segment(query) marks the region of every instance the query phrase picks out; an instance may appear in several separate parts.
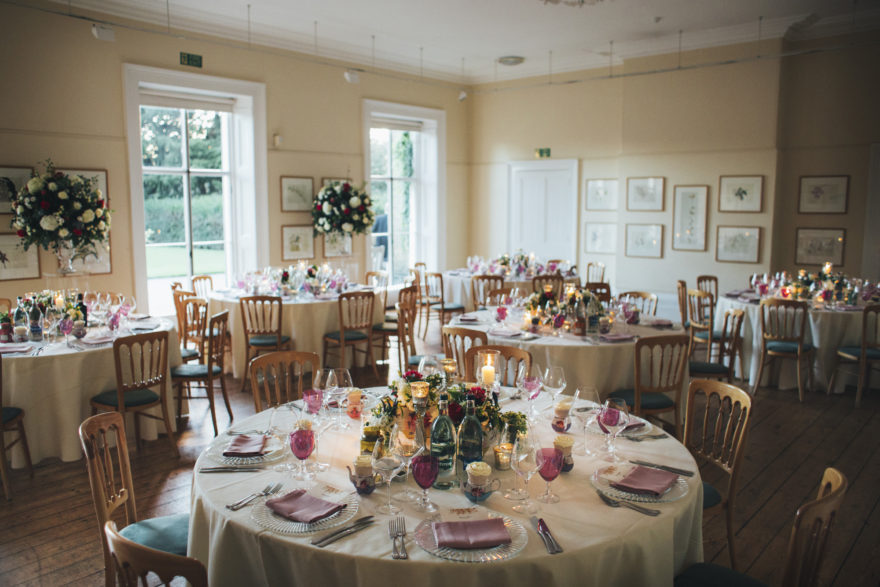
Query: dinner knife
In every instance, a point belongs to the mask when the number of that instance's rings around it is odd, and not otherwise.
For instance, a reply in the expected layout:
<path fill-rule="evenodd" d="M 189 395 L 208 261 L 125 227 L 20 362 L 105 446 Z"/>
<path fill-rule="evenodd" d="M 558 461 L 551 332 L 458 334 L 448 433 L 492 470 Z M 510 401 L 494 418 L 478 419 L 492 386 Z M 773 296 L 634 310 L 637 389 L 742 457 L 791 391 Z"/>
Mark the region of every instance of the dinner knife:
<path fill-rule="evenodd" d="M 353 528 L 371 522 L 375 516 L 369 515 L 358 519 L 349 525 L 329 533 L 321 537 L 314 537 L 311 542 L 314 545 L 322 546 L 323 543 Z"/>
<path fill-rule="evenodd" d="M 261 467 L 204 467 L 199 469 L 199 473 L 211 473 L 234 472 L 257 472 L 265 470 Z"/>
<path fill-rule="evenodd" d="M 374 524 L 374 520 L 368 520 L 368 521 L 355 525 L 347 527 L 346 529 L 329 538 L 315 545 L 322 548 L 342 538 L 358 532 L 367 528 Z"/>
<path fill-rule="evenodd" d="M 545 533 L 547 537 L 554 549 L 554 552 L 550 554 L 562 553 L 563 549 L 556 540 L 543 518 L 539 518 L 538 522 L 539 524 L 539 528 Z"/>
<path fill-rule="evenodd" d="M 631 463 L 643 466 L 645 466 L 669 472 L 688 477 L 693 477 L 695 472 L 687 470 L 669 466 L 638 460 L 630 460 Z"/>
<path fill-rule="evenodd" d="M 530 520 L 535 529 L 535 530 L 542 540 L 549 554 L 556 554 L 556 550 L 549 538 L 542 530 L 542 528 L 538 519 L 536 516 L 532 516 Z"/>

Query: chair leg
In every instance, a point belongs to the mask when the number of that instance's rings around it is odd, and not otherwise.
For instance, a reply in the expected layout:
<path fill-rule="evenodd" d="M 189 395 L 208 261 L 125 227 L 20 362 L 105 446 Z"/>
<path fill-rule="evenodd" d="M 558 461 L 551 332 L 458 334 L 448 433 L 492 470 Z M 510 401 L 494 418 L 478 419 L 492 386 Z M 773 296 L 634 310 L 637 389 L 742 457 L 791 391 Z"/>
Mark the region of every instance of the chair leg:
<path fill-rule="evenodd" d="M 23 420 L 20 420 L 18 424 L 22 449 L 24 452 L 25 461 L 28 468 L 30 477 L 33 478 L 34 476 L 34 471 L 32 463 Z"/>
<path fill-rule="evenodd" d="M 183 382 L 178 381 L 174 386 L 177 392 L 176 403 L 177 410 L 176 411 L 176 419 L 179 421 L 181 417 L 182 409 Z"/>
<path fill-rule="evenodd" d="M 172 427 L 168 412 L 168 407 L 163 394 L 163 398 L 160 404 L 167 435 L 172 448 L 172 451 L 175 457 L 179 458 L 180 454 L 176 442 L 174 431 Z"/>
<path fill-rule="evenodd" d="M 378 382 L 379 376 L 378 371 L 375 359 L 373 353 L 373 345 L 371 337 L 368 337 L 367 352 L 367 357 L 372 367 L 373 372 L 376 379 Z"/>
<path fill-rule="evenodd" d="M 859 366 L 859 376 L 856 394 L 855 407 L 860 408 L 861 401 L 863 390 L 869 379 L 869 374 L 870 364 L 864 357 L 860 359 Z"/>
<path fill-rule="evenodd" d="M 0 427 L 0 480 L 2 484 L 5 497 L 7 500 L 11 500 L 11 492 L 5 443 L 2 437 L 4 433 L 3 429 Z"/>
<path fill-rule="evenodd" d="M 205 382 L 205 387 L 211 413 L 213 428 L 216 437 L 219 434 L 216 415 L 213 380 L 210 377 Z M 176 449 L 176 442 L 175 447 Z"/>
<path fill-rule="evenodd" d="M 726 513 L 728 547 L 730 560 L 730 566 L 732 570 L 736 570 L 735 544 L 734 543 L 733 518 L 733 508 L 729 500 L 725 507 Z"/>
<path fill-rule="evenodd" d="M 767 358 L 765 356 L 763 352 L 760 357 L 758 371 L 756 376 L 756 380 L 753 386 L 753 390 L 752 395 L 756 396 L 758 388 L 760 386 L 763 373 Z"/>
<path fill-rule="evenodd" d="M 803 366 L 802 357 L 798 354 L 797 361 L 797 379 L 798 387 L 799 401 L 802 403 L 804 399 L 803 374 L 802 376 Z"/>
<path fill-rule="evenodd" d="M 138 417 L 139 413 L 134 411 L 132 416 L 134 421 L 135 432 L 136 448 L 140 452 L 142 449 L 142 441 L 140 427 L 140 421 Z M 126 412 L 122 412 L 124 420 L 125 413 Z"/>
<path fill-rule="evenodd" d="M 220 378 L 221 390 L 226 408 L 228 413 L 230 424 L 234 418 L 231 406 L 226 387 L 226 382 L 224 374 L 221 373 Z"/>

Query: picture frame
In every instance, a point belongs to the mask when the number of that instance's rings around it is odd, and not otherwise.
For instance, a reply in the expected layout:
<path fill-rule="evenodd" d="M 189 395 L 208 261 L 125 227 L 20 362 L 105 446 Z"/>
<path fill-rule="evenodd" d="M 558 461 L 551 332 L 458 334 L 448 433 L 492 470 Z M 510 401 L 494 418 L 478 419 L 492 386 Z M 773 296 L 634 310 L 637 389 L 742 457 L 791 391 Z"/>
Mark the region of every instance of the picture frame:
<path fill-rule="evenodd" d="M 663 211 L 665 206 L 665 177 L 634 177 L 632 178 L 627 178 L 627 210 L 632 211 Z"/>
<path fill-rule="evenodd" d="M 799 228 L 796 231 L 795 263 L 801 265 L 821 265 L 829 261 L 836 266 L 843 265 L 846 233 L 845 229 L 829 228 Z"/>
<path fill-rule="evenodd" d="M 307 212 L 311 210 L 314 199 L 314 182 L 312 177 L 288 176 L 281 176 L 280 180 L 281 200 L 281 208 L 282 212 Z"/>
<path fill-rule="evenodd" d="M 618 206 L 618 179 L 586 179 L 585 195 L 585 209 L 597 211 L 606 210 L 616 210 Z"/>
<path fill-rule="evenodd" d="M 9 281 L 41 278 L 39 247 L 35 245 L 31 246 L 28 251 L 24 251 L 19 245 L 20 239 L 15 233 L 0 233 L 0 277 L 0 281 Z"/>
<path fill-rule="evenodd" d="M 4 166 L 0 168 L 0 214 L 12 214 L 12 201 L 18 192 L 27 182 L 32 177 L 33 171 L 32 167 Z"/>
<path fill-rule="evenodd" d="M 352 180 L 348 178 L 322 178 L 321 182 L 322 187 L 326 187 L 334 182 L 346 183 L 344 182 L 352 183 Z"/>
<path fill-rule="evenodd" d="M 281 227 L 282 231 L 282 260 L 288 261 L 289 260 L 308 259 L 314 257 L 314 244 L 313 227 L 309 225 L 285 225 Z"/>
<path fill-rule="evenodd" d="M 672 240 L 672 246 L 673 250 L 694 251 L 705 251 L 707 247 L 706 239 L 707 225 L 708 185 L 675 185 L 674 190 Z"/>
<path fill-rule="evenodd" d="M 625 256 L 630 257 L 655 258 L 663 258 L 663 237 L 664 225 L 660 224 L 626 224 L 626 245 Z"/>
<path fill-rule="evenodd" d="M 838 175 L 836 176 L 800 176 L 800 185 L 798 212 L 802 214 L 846 214 L 848 205 L 848 191 L 849 175 Z"/>
<path fill-rule="evenodd" d="M 586 253 L 611 254 L 616 253 L 617 235 L 617 223 L 586 223 L 584 231 L 584 249 Z"/>
<path fill-rule="evenodd" d="M 91 256 L 86 259 L 76 259 L 71 263 L 76 273 L 98 274 L 112 274 L 112 267 L 110 249 L 110 235 L 108 231 L 107 239 L 102 243 L 96 246 L 97 258 Z M 95 187 L 101 190 L 103 196 L 105 209 L 109 209 L 110 198 L 108 173 L 106 169 L 91 169 L 57 168 L 63 173 L 70 175 L 78 175 L 88 178 L 98 178 Z"/>
<path fill-rule="evenodd" d="M 352 239 L 351 235 L 343 235 L 337 232 L 324 234 L 324 257 L 343 257 L 352 255 Z"/>
<path fill-rule="evenodd" d="M 101 190 L 105 204 L 104 207 L 109 209 L 109 204 L 110 198 L 109 194 L 108 173 L 106 169 L 89 169 L 57 168 L 56 170 L 69 175 L 79 175 L 88 178 L 97 178 L 96 188 Z"/>
<path fill-rule="evenodd" d="M 719 191 L 718 208 L 719 212 L 760 213 L 763 208 L 763 175 L 747 176 L 719 176 Z"/>
<path fill-rule="evenodd" d="M 725 226 L 719 225 L 716 230 L 716 250 L 715 259 L 719 262 L 742 263 L 758 263 L 760 258 L 761 228 L 753 226 Z"/>

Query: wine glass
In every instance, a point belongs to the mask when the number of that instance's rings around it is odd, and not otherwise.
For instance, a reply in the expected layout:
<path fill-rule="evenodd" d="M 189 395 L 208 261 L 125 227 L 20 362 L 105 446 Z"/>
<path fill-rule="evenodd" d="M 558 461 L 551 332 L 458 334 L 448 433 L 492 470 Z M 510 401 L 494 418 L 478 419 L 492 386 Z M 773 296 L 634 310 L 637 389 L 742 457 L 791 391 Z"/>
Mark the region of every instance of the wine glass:
<path fill-rule="evenodd" d="M 435 356 L 431 355 L 424 355 L 418 365 L 418 372 L 425 378 L 435 373 L 442 373 L 443 371 L 442 367 Z"/>
<path fill-rule="evenodd" d="M 579 389 L 576 395 L 583 401 L 579 404 L 575 404 L 573 411 L 575 418 L 579 423 L 582 429 L 583 437 L 583 445 L 581 454 L 588 456 L 599 456 L 596 452 L 589 448 L 588 440 L 592 435 L 587 429 L 597 418 L 601 405 L 597 389 L 594 387 L 587 387 L 582 390 Z"/>
<path fill-rule="evenodd" d="M 521 394 L 525 394 L 528 401 L 529 409 L 529 416 L 533 421 L 537 416 L 537 412 L 535 408 L 535 401 L 540 394 L 543 387 L 543 379 L 539 368 L 535 368 L 535 375 L 531 375 L 529 367 L 522 363 L 520 363 L 517 374 L 516 383 L 518 389 Z"/>
<path fill-rule="evenodd" d="M 554 447 L 540 448 L 536 454 L 536 459 L 539 474 L 546 481 L 546 488 L 545 493 L 538 498 L 542 503 L 555 503 L 559 502 L 559 497 L 551 492 L 550 483 L 557 478 L 562 469 L 563 461 L 563 455 L 562 451 Z"/>
<path fill-rule="evenodd" d="M 624 460 L 616 453 L 615 446 L 615 441 L 620 432 L 625 428 L 629 420 L 627 406 L 624 400 L 617 398 L 608 398 L 603 405 L 597 416 L 597 423 L 599 427 L 606 436 L 606 459 L 610 462 L 623 462 Z"/>
<path fill-rule="evenodd" d="M 351 375 L 348 369 L 344 368 L 338 368 L 333 370 L 334 372 L 336 387 L 333 391 L 330 400 L 330 405 L 334 408 L 336 415 L 335 427 L 342 429 L 350 428 L 348 421 L 342 418 L 344 400 L 347 398 L 348 392 L 354 389 Z"/>
<path fill-rule="evenodd" d="M 437 505 L 430 501 L 428 495 L 428 490 L 436 480 L 439 472 L 439 459 L 435 456 L 428 454 L 420 454 L 413 458 L 411 465 L 414 479 L 419 486 L 423 489 L 423 493 L 416 508 L 421 511 L 430 512 L 434 512 L 438 511 Z"/>
<path fill-rule="evenodd" d="M 530 432 L 518 434 L 512 455 L 512 464 L 517 474 L 523 479 L 525 496 L 521 503 L 512 508 L 519 513 L 524 513 L 532 514 L 537 512 L 536 506 L 530 499 L 528 493 L 528 483 L 530 479 L 538 469 L 537 454 L 540 449 L 536 440 Z"/>
<path fill-rule="evenodd" d="M 122 307 L 127 308 L 127 312 L 130 317 L 134 313 L 137 306 L 137 302 L 134 296 L 130 295 L 127 295 L 122 297 Z"/>
<path fill-rule="evenodd" d="M 392 435 L 390 446 L 391 452 L 395 455 L 403 462 L 405 475 L 404 480 L 404 489 L 397 492 L 393 496 L 396 500 L 409 503 L 418 501 L 421 497 L 418 493 L 409 487 L 407 483 L 409 476 L 409 466 L 413 458 L 420 454 L 424 451 L 424 447 L 419 445 L 415 439 L 407 437 L 402 431 L 398 430 L 396 434 Z"/>
<path fill-rule="evenodd" d="M 69 339 L 69 335 L 73 328 L 73 320 L 68 316 L 64 316 L 60 322 L 58 327 L 60 332 L 65 335 L 65 341 L 70 346 Z"/>
<path fill-rule="evenodd" d="M 550 365 L 546 370 L 544 374 L 543 383 L 544 388 L 551 392 L 553 396 L 554 405 L 558 397 L 564 390 L 566 386 L 566 381 L 563 367 Z"/>
<path fill-rule="evenodd" d="M 46 311 L 43 317 L 43 330 L 48 342 L 51 338 L 52 342 L 57 339 L 57 332 L 56 327 L 61 317 L 60 311 L 53 306 L 47 306 Z"/>
<path fill-rule="evenodd" d="M 393 478 L 404 465 L 404 462 L 387 447 L 381 439 L 375 443 L 371 458 L 373 469 L 379 473 L 383 481 L 387 486 L 388 499 L 387 504 L 377 507 L 378 512 L 392 516 L 400 513 L 400 509 L 392 504 L 391 486 L 391 482 Z M 392 431 L 392 437 L 396 436 L 399 432 L 396 424 Z"/>
<path fill-rule="evenodd" d="M 305 480 L 309 480 L 313 478 L 314 474 L 308 471 L 304 461 L 307 460 L 314 450 L 316 445 L 315 431 L 309 426 L 303 425 L 311 422 L 307 420 L 301 420 L 297 427 L 289 436 L 289 440 L 292 453 L 299 461 L 299 466 L 294 476 L 295 479 Z"/>

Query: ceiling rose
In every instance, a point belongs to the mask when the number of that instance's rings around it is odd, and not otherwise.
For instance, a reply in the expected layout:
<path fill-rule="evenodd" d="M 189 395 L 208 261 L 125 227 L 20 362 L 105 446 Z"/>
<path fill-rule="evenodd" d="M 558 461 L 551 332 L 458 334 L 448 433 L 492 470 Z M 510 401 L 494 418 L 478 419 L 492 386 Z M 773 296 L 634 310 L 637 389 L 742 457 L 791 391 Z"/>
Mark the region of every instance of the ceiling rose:
<path fill-rule="evenodd" d="M 509 55 L 507 56 L 498 57 L 497 62 L 500 64 L 508 66 L 514 66 L 522 64 L 525 60 L 525 57 Z"/>

